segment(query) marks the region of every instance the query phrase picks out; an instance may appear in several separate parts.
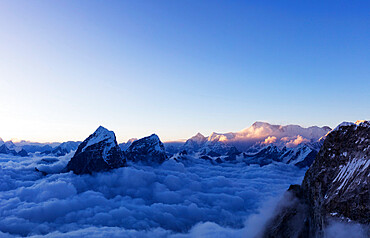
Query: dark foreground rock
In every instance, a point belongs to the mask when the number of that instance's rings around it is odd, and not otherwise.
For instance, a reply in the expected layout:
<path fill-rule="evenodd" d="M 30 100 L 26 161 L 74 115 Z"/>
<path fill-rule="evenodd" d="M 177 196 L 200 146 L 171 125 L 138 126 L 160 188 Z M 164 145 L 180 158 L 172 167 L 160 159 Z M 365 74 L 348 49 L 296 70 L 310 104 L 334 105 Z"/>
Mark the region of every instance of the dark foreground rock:
<path fill-rule="evenodd" d="M 267 224 L 263 237 L 326 237 L 326 228 L 332 221 L 343 223 L 358 223 L 363 225 L 369 229 L 370 223 L 370 193 L 369 189 L 370 179 L 370 123 L 367 121 L 353 123 L 343 123 L 327 135 L 323 145 L 318 154 L 314 162 L 306 173 L 301 186 L 297 185 L 294 189 L 295 192 L 288 191 L 286 196 L 290 196 L 289 200 L 292 204 L 287 203 L 287 199 L 283 199 L 276 210 L 276 214 Z"/>
<path fill-rule="evenodd" d="M 126 162 L 124 154 L 118 146 L 114 132 L 108 130 L 104 127 L 100 126 L 97 130 L 80 144 L 76 152 L 66 167 L 67 171 L 72 171 L 76 174 L 91 174 L 92 172 L 107 171 L 116 168 L 120 167 L 125 166 Z"/>

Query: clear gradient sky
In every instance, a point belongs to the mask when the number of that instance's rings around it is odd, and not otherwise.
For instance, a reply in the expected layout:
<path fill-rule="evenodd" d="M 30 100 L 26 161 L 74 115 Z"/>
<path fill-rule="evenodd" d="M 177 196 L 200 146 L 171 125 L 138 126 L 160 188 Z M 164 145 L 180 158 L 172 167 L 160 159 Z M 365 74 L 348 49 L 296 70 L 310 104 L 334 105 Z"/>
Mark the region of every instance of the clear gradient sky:
<path fill-rule="evenodd" d="M 208 135 L 213 131 L 221 132 L 238 131 L 258 120 L 279 124 L 299 124 L 303 126 L 326 125 L 333 127 L 343 121 L 353 121 L 370 118 L 370 1 L 156 1 L 2 1 L 0 4 L 0 136 L 5 140 L 15 138 L 36 141 L 52 141 L 83 140 L 100 125 L 115 131 L 118 141 L 124 141 L 133 137 L 139 138 L 155 132 L 165 141 L 190 137 L 198 132 Z"/>

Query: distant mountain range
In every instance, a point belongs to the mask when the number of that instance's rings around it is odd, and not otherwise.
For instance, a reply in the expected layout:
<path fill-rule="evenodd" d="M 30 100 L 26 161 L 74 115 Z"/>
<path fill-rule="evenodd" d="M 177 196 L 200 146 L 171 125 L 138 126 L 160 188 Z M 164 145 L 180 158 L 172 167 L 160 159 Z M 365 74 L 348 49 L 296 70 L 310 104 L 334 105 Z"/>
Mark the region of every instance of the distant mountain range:
<path fill-rule="evenodd" d="M 298 125 L 274 125 L 264 122 L 255 122 L 253 125 L 238 132 L 222 133 L 214 133 L 206 137 L 199 133 L 184 142 L 163 142 L 168 159 L 172 157 L 178 159 L 185 154 L 190 155 L 203 156 L 203 158 L 210 161 L 226 162 L 235 162 L 239 160 L 243 160 L 248 164 L 254 164 L 265 165 L 274 162 L 282 162 L 296 165 L 300 167 L 310 166 L 322 143 L 321 139 L 332 129 L 328 127 L 319 127 L 315 126 L 304 128 Z M 22 141 L 20 142 L 14 142 L 10 141 L 4 142 L 0 139 L 0 153 L 18 156 L 26 156 L 30 153 L 39 153 L 46 155 L 62 156 L 76 150 L 81 142 L 70 141 L 62 143 L 42 143 Z M 124 153 L 138 139 L 134 138 L 118 145 Z"/>
<path fill-rule="evenodd" d="M 305 167 L 310 165 L 314 159 L 322 144 L 324 136 L 332 129 L 328 127 L 319 127 L 315 126 L 306 128 L 296 125 L 274 125 L 264 122 L 255 122 L 253 125 L 239 132 L 221 133 L 212 133 L 210 136 L 206 137 L 199 133 L 189 139 L 183 143 L 177 142 L 165 143 L 166 149 L 170 156 L 179 157 L 179 153 L 184 154 L 197 154 L 203 156 L 202 158 L 211 161 L 222 162 L 226 161 L 230 162 L 243 160 L 246 164 L 258 164 L 262 166 L 274 162 L 274 161 L 297 165 L 299 167 Z"/>
<path fill-rule="evenodd" d="M 71 141 L 60 143 L 56 142 L 50 143 L 44 143 L 24 141 L 16 142 L 8 141 L 4 142 L 0 137 L 0 154 L 9 154 L 17 156 L 27 156 L 31 153 L 40 153 L 45 155 L 49 155 L 60 156 L 65 155 L 77 149 L 78 145 L 82 142 L 76 141 Z"/>

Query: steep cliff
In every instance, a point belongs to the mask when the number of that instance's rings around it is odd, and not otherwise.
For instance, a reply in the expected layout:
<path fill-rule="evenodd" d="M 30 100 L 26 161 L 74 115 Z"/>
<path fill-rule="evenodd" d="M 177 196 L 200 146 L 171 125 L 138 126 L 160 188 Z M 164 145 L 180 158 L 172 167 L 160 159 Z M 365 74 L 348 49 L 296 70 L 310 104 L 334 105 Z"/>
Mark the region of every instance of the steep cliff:
<path fill-rule="evenodd" d="M 291 195 L 290 199 L 283 199 L 276 210 L 276 215 L 268 222 L 263 237 L 286 237 L 289 232 L 288 237 L 325 237 L 325 229 L 331 221 L 346 223 L 359 223 L 369 227 L 370 223 L 370 162 L 369 158 L 370 150 L 370 123 L 367 121 L 359 121 L 355 123 L 342 123 L 328 134 L 314 162 L 306 173 L 301 186 L 297 185 L 295 190 L 300 192 L 287 192 Z M 282 205 L 293 200 L 296 202 L 281 209 Z M 282 230 L 286 231 L 285 235 L 282 235 Z M 304 219 L 296 219 L 297 215 L 302 218 Z M 294 221 L 295 227 L 290 226 Z M 303 209 L 297 209 L 299 207 Z"/>

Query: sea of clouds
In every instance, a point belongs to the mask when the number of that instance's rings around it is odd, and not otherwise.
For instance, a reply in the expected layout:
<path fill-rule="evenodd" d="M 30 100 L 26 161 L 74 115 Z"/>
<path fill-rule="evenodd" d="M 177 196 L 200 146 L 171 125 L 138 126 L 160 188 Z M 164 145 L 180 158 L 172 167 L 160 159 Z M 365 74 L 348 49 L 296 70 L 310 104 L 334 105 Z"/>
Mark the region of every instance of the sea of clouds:
<path fill-rule="evenodd" d="M 191 162 L 178 162 L 171 160 L 156 166 L 147 166 L 134 164 L 108 172 L 80 176 L 72 173 L 58 173 L 65 167 L 72 154 L 58 158 L 35 156 L 23 158 L 1 155 L 0 160 L 0 236 L 65 237 L 220 237 L 253 237 L 263 225 L 278 199 L 291 184 L 300 183 L 306 171 L 295 166 L 278 163 L 265 166 L 238 164 L 225 164 L 213 165 L 206 161 L 194 158 Z M 48 172 L 46 176 L 36 171 L 35 167 L 41 171 Z"/>

